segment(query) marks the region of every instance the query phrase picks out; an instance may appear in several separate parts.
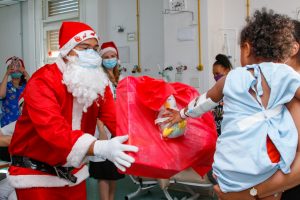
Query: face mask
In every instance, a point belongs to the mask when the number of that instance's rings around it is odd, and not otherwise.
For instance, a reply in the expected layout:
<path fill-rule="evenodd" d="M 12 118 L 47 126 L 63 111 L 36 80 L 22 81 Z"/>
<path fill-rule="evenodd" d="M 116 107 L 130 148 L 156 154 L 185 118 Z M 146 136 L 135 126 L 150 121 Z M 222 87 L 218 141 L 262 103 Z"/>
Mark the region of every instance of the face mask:
<path fill-rule="evenodd" d="M 215 81 L 217 81 L 224 76 L 222 75 L 224 74 L 218 74 L 214 76 Z"/>
<path fill-rule="evenodd" d="M 73 49 L 77 54 L 78 55 L 79 63 L 78 63 L 81 67 L 86 68 L 98 68 L 96 67 L 100 66 L 102 60 L 100 56 L 95 50 L 91 49 L 84 50 L 78 51 L 80 50 Z"/>
<path fill-rule="evenodd" d="M 102 64 L 103 62 L 104 67 L 109 68 L 107 69 L 111 69 L 114 68 L 117 64 L 117 58 L 112 58 L 110 59 L 103 59 Z"/>
<path fill-rule="evenodd" d="M 22 74 L 23 73 L 18 72 L 14 72 L 10 74 L 11 76 L 11 78 L 21 78 Z"/>

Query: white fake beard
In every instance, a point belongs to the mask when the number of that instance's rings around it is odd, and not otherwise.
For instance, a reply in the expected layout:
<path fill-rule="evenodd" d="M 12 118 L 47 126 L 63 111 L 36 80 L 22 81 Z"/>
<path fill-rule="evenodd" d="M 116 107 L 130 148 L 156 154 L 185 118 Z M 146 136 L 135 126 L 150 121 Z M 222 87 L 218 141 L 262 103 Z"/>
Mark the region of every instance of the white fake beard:
<path fill-rule="evenodd" d="M 105 89 L 108 84 L 108 80 L 107 76 L 103 70 L 100 66 L 96 68 L 84 68 L 78 65 L 78 60 L 77 56 L 67 56 L 68 61 L 64 70 L 63 71 L 63 82 L 67 87 L 68 92 L 72 93 L 72 94 L 76 99 L 79 104 L 83 105 L 83 111 L 86 112 L 88 107 L 92 105 L 95 99 L 97 99 L 98 95 L 104 96 Z"/>

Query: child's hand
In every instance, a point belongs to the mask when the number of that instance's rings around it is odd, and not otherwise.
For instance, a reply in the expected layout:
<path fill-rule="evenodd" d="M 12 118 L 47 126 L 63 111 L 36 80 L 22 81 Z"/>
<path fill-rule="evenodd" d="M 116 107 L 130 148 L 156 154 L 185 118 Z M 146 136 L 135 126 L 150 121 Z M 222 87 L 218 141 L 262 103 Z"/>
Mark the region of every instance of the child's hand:
<path fill-rule="evenodd" d="M 183 120 L 185 120 L 181 118 L 180 113 L 179 111 L 173 109 L 167 108 L 168 113 L 167 111 L 167 113 L 163 115 L 163 117 L 167 117 L 170 118 L 166 120 L 165 123 L 169 123 L 168 128 L 173 126 L 175 124 Z"/>

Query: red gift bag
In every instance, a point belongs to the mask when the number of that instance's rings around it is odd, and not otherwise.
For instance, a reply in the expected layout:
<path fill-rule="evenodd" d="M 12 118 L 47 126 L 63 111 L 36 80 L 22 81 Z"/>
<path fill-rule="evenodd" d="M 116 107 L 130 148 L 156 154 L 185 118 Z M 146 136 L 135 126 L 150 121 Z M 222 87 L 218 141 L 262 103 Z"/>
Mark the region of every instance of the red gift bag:
<path fill-rule="evenodd" d="M 187 118 L 187 127 L 184 136 L 172 139 L 162 139 L 159 129 L 153 122 L 157 117 L 159 109 L 170 95 L 174 96 L 179 109 L 185 107 L 188 103 L 200 94 L 193 87 L 180 83 L 167 83 L 162 80 L 145 77 L 128 77 L 119 82 L 117 90 L 117 135 L 129 134 L 128 144 L 136 145 L 139 149 L 139 153 L 130 153 L 135 159 L 134 164 L 126 170 L 127 174 L 157 178 L 169 178 L 179 172 L 189 167 L 193 167 L 200 175 L 204 175 L 211 168 L 217 135 L 213 117 L 211 111 L 198 118 Z"/>

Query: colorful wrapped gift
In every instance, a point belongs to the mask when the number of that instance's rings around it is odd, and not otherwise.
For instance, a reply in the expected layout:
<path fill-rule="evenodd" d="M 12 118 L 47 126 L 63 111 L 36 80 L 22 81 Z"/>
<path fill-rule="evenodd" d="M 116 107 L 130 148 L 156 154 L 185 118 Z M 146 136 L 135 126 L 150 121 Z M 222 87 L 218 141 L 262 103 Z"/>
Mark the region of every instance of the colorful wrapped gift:
<path fill-rule="evenodd" d="M 179 172 L 189 167 L 193 167 L 202 176 L 211 169 L 216 142 L 217 134 L 212 113 L 208 112 L 198 118 L 188 118 L 184 135 L 177 138 L 167 139 L 162 139 L 160 129 L 154 122 L 157 117 L 161 107 L 172 94 L 175 98 L 178 109 L 185 107 L 192 99 L 196 98 L 199 94 L 193 87 L 180 83 L 167 83 L 161 80 L 145 76 L 141 77 L 128 77 L 119 82 L 117 90 L 117 135 L 129 134 L 128 144 L 139 146 L 139 153 L 129 153 L 135 158 L 135 162 L 131 167 L 127 169 L 126 173 L 138 176 L 143 176 L 157 178 L 169 178 Z"/>

